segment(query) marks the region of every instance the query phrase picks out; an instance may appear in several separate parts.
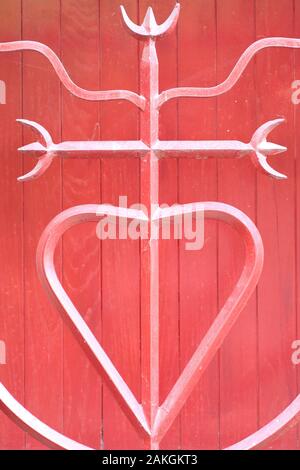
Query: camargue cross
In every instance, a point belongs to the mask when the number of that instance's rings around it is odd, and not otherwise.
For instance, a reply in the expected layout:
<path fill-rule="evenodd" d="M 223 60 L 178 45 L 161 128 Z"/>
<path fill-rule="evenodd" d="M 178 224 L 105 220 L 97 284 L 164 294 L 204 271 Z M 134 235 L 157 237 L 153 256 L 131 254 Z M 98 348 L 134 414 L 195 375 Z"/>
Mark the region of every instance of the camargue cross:
<path fill-rule="evenodd" d="M 73 207 L 57 215 L 44 230 L 37 251 L 37 270 L 42 283 L 50 299 L 61 313 L 93 362 L 97 366 L 132 423 L 144 439 L 145 448 L 158 449 L 161 441 L 174 421 L 202 375 L 234 324 L 256 286 L 263 266 L 263 244 L 257 228 L 246 215 L 234 207 L 217 202 L 202 202 L 189 205 L 178 205 L 177 213 L 204 211 L 204 219 L 215 219 L 232 225 L 239 233 L 245 243 L 245 263 L 239 280 L 211 326 L 197 348 L 163 403 L 159 402 L 159 252 L 158 237 L 154 236 L 147 240 L 141 240 L 141 404 L 136 398 L 64 290 L 55 271 L 54 260 L 55 249 L 64 233 L 71 227 L 86 221 L 98 221 L 105 215 L 115 215 L 118 208 L 94 204 Z M 175 29 L 179 15 L 180 5 L 176 4 L 168 19 L 161 25 L 157 25 L 152 8 L 148 9 L 142 25 L 137 25 L 131 21 L 123 7 L 121 11 L 124 24 L 131 34 L 143 43 L 140 73 L 140 95 L 130 91 L 122 90 L 92 91 L 81 88 L 72 81 L 57 55 L 46 45 L 32 41 L 14 41 L 0 44 L 0 52 L 31 50 L 41 53 L 49 60 L 61 81 L 70 92 L 82 99 L 99 101 L 120 99 L 129 101 L 140 109 L 140 141 L 69 141 L 55 144 L 46 129 L 34 122 L 22 118 L 18 121 L 37 130 L 44 141 L 27 144 L 20 149 L 23 153 L 34 152 L 38 157 L 37 165 L 31 172 L 20 177 L 20 181 L 28 181 L 43 175 L 55 157 L 111 157 L 115 155 L 140 158 L 141 203 L 150 215 L 147 221 L 149 228 L 148 232 L 155 235 L 158 229 L 157 220 L 162 220 L 170 215 L 169 209 L 159 209 L 155 214 L 151 214 L 151 206 L 158 205 L 159 183 L 159 159 L 164 157 L 187 158 L 235 158 L 249 155 L 256 166 L 271 177 L 282 179 L 286 176 L 273 169 L 267 161 L 268 156 L 283 152 L 285 147 L 266 141 L 270 131 L 283 122 L 282 118 L 267 122 L 258 128 L 248 143 L 237 141 L 159 141 L 159 111 L 162 105 L 169 100 L 184 97 L 204 98 L 221 95 L 231 89 L 236 83 L 255 53 L 267 47 L 281 47 L 300 48 L 300 39 L 282 38 L 266 38 L 255 42 L 243 53 L 226 80 L 215 86 L 203 88 L 180 87 L 159 92 L 159 73 L 156 41 Z M 50 446 L 68 449 L 87 449 L 89 448 L 55 431 L 30 413 L 0 383 L 0 407 L 20 425 Z M 279 416 L 257 432 L 240 442 L 233 445 L 231 449 L 258 448 L 298 421 L 300 417 L 300 395 Z M 143 214 L 128 209 L 121 215 L 130 219 L 144 218 Z"/>

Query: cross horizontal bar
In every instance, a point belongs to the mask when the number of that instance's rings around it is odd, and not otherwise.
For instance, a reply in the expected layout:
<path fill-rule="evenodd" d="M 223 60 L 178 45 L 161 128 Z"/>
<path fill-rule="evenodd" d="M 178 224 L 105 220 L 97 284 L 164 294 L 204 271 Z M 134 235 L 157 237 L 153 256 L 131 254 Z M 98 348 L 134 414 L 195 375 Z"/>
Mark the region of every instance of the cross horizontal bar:
<path fill-rule="evenodd" d="M 41 143 L 37 142 L 20 147 L 18 150 L 24 152 L 32 152 L 40 154 L 47 152 L 62 156 L 74 157 L 79 156 L 83 157 L 86 156 L 91 157 L 94 153 L 97 156 L 101 156 L 101 154 L 109 155 L 113 155 L 117 153 L 123 153 L 127 154 L 138 153 L 144 153 L 149 151 L 149 147 L 141 141 L 64 141 L 64 142 L 57 144 L 52 143 L 49 147 L 45 147 Z"/>
<path fill-rule="evenodd" d="M 28 152 L 41 154 L 47 152 L 62 156 L 75 157 L 73 156 L 89 157 L 95 154 L 100 158 L 102 154 L 115 155 L 116 153 L 135 154 L 140 155 L 152 149 L 141 141 L 66 141 L 59 144 L 53 144 L 47 148 L 38 142 L 31 143 L 21 147 L 17 150 L 24 152 Z M 228 157 L 232 158 L 236 157 L 240 157 L 256 150 L 251 144 L 235 140 L 214 141 L 158 141 L 152 148 L 159 157 L 174 157 L 195 158 L 195 156 L 201 158 L 212 157 L 219 158 Z M 286 151 L 286 147 L 275 144 L 269 143 L 265 149 L 270 155 Z"/>
<path fill-rule="evenodd" d="M 20 147 L 19 150 L 23 152 L 32 152 L 41 155 L 35 168 L 29 173 L 18 179 L 22 181 L 29 180 L 40 176 L 46 171 L 54 157 L 93 157 L 100 158 L 105 156 L 142 157 L 150 151 L 154 152 L 158 158 L 168 157 L 181 158 L 239 158 L 246 155 L 250 155 L 255 166 L 279 180 L 287 177 L 273 169 L 267 162 L 267 156 L 277 154 L 285 151 L 286 147 L 267 141 L 266 137 L 272 130 L 285 120 L 280 118 L 265 123 L 256 130 L 248 144 L 237 140 L 193 141 L 162 141 L 158 140 L 148 145 L 141 140 L 131 141 L 66 141 L 56 144 L 52 140 L 49 132 L 40 125 L 32 121 L 19 119 L 18 121 L 37 130 L 45 143 L 36 142 Z"/>

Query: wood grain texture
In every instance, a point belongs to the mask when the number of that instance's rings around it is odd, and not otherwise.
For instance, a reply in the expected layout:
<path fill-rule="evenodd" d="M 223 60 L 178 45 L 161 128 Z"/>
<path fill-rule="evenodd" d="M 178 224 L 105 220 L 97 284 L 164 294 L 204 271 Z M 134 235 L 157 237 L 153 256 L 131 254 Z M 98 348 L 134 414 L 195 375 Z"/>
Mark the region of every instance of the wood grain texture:
<path fill-rule="evenodd" d="M 205 245 L 201 251 L 187 251 L 185 245 L 185 240 L 180 241 L 179 275 L 180 279 L 180 367 L 184 367 L 217 314 L 217 263 L 216 224 L 208 221 L 205 225 Z M 208 86 L 216 83 L 216 25 L 214 20 L 216 11 L 214 1 L 204 1 L 194 2 L 188 0 L 183 2 L 178 29 L 178 70 L 179 86 Z M 192 394 L 182 412 L 182 448 L 218 448 L 219 416 L 219 374 L 218 361 L 216 357 Z M 195 201 L 216 200 L 217 196 L 216 160 L 180 160 L 179 165 L 179 203 L 187 203 Z M 179 102 L 178 117 L 179 139 L 214 139 L 216 135 L 216 104 L 214 100 L 183 99 Z"/>
<path fill-rule="evenodd" d="M 1 265 L 0 278 L 0 339 L 6 343 L 6 365 L 0 365 L 0 379 L 15 395 L 20 401 L 24 401 L 24 311 L 23 298 L 24 294 L 23 283 L 23 191 L 21 186 L 17 184 L 16 178 L 22 173 L 22 161 L 16 150 L 21 142 L 21 129 L 17 127 L 15 119 L 19 117 L 22 111 L 22 66 L 20 53 L 15 53 L 10 56 L 0 56 L 0 79 L 6 83 L 6 104 L 0 106 L 0 121 L 1 143 L 0 170 L 1 191 L 0 206 L 0 261 Z M 0 17 L 5 19 L 0 30 L 0 41 L 21 39 L 21 0 L 15 0 L 11 2 L 0 2 Z M 24 449 L 25 441 L 24 433 L 5 416 L 1 414 L 0 425 L 0 449 Z"/>
<path fill-rule="evenodd" d="M 255 431 L 258 423 L 257 406 L 258 373 L 257 362 L 256 296 L 253 294 L 236 325 L 226 340 L 220 353 L 220 447 L 223 448 Z M 224 80 L 230 72 L 237 59 L 242 53 L 255 39 L 255 30 L 254 5 L 252 1 L 228 0 L 230 1 L 217 3 L 217 69 L 218 83 Z M 236 139 L 247 142 L 260 123 L 256 123 L 256 102 L 253 92 L 255 85 L 253 62 L 247 69 L 238 83 L 231 91 L 218 98 L 217 139 Z M 218 199 L 242 210 L 254 221 L 256 220 L 256 170 L 248 157 L 241 160 L 222 160 L 218 162 Z M 219 250 L 218 274 L 219 284 L 219 307 L 224 304 L 239 276 L 243 265 L 244 249 L 236 233 L 220 223 L 219 232 Z"/>
<path fill-rule="evenodd" d="M 141 391 L 140 378 L 140 276 L 139 240 L 104 240 L 102 244 L 102 280 L 103 343 L 107 352 L 138 399 Z M 138 91 L 138 42 L 132 38 L 121 24 L 118 0 L 105 0 L 100 2 L 101 77 L 101 85 L 103 89 L 112 88 L 120 88 Z M 135 159 L 114 158 L 102 160 L 102 202 L 119 205 L 119 196 L 127 196 L 128 205 L 139 203 L 139 160 Z M 142 448 L 143 442 L 120 409 L 112 394 L 104 387 L 103 409 L 104 437 L 104 445 L 107 449 Z M 135 139 L 139 136 L 138 113 L 130 103 L 115 102 L 101 104 L 101 138 L 105 140 L 114 139 Z M 133 21 L 138 20 L 138 2 L 126 0 L 123 4 Z"/>
<path fill-rule="evenodd" d="M 92 447 L 102 448 L 102 386 L 98 371 L 95 370 L 69 330 L 65 327 L 64 332 L 64 432 L 69 436 Z M 97 338 L 101 339 L 101 254 L 99 241 L 96 236 L 96 224 L 84 224 L 71 230 L 63 239 L 63 283 L 68 293 Z M 76 0 L 63 0 L 61 4 L 61 57 L 76 83 L 87 89 L 100 89 L 99 65 L 100 61 L 99 38 L 99 25 L 100 19 L 99 4 L 97 0 L 80 1 Z M 80 204 L 101 202 L 100 160 L 75 159 L 75 161 L 63 161 L 63 205 L 64 209 Z M 83 140 L 92 140 L 99 126 L 99 106 L 97 102 L 86 102 L 74 97 L 63 89 L 62 100 L 62 140 L 78 139 Z"/>
<path fill-rule="evenodd" d="M 61 187 L 59 162 L 57 160 L 43 179 L 38 180 L 31 185 L 24 186 L 24 278 L 25 296 L 24 300 L 25 330 L 25 405 L 32 412 L 51 426 L 62 431 L 62 388 L 63 384 L 62 343 L 62 323 L 56 311 L 50 307 L 46 296 L 41 287 L 37 277 L 35 265 L 35 256 L 37 244 L 44 227 L 61 209 Z M 49 129 L 50 134 L 59 136 L 61 107 L 60 106 L 60 85 L 53 71 L 45 59 L 32 52 L 25 52 L 23 56 L 23 117 L 37 121 Z M 22 25 L 23 39 L 30 39 L 47 43 L 56 53 L 60 53 L 60 2 L 56 0 L 49 2 L 38 2 L 34 0 L 29 0 L 22 3 Z M 26 449 L 39 449 L 44 447 L 29 436 L 26 441 Z M 24 143 L 33 138 L 32 131 L 24 131 Z M 29 158 L 24 165 L 25 172 L 32 168 L 33 159 Z"/>
<path fill-rule="evenodd" d="M 257 222 L 265 244 L 265 265 L 258 289 L 258 330 L 259 352 L 259 415 L 260 425 L 264 424 L 286 406 L 296 396 L 296 378 L 290 352 L 296 329 L 295 292 L 295 182 L 293 152 L 293 106 L 290 99 L 290 89 L 293 78 L 293 51 L 285 50 L 264 51 L 266 52 L 257 58 L 256 78 L 257 104 L 257 117 L 260 122 L 279 116 L 286 116 L 287 124 L 273 133 L 272 138 L 288 147 L 289 151 L 276 161 L 276 168 L 288 175 L 288 179 L 279 185 L 258 175 L 257 200 Z M 256 4 L 256 37 L 269 36 L 293 36 L 294 3 L 290 1 L 279 1 L 273 2 L 262 0 Z M 297 444 L 296 430 L 292 430 L 272 446 L 277 449 L 294 449 Z"/>

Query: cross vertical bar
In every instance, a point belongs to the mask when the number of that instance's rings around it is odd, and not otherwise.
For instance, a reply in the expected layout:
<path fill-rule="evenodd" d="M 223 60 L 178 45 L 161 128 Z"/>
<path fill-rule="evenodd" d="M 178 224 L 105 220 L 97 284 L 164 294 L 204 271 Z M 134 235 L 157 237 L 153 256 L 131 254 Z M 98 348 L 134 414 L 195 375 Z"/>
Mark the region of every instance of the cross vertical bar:
<path fill-rule="evenodd" d="M 154 208 L 158 203 L 159 177 L 158 158 L 152 149 L 158 138 L 159 119 L 157 106 L 158 88 L 158 63 L 155 40 L 149 36 L 144 43 L 143 47 L 141 65 L 141 93 L 146 99 L 145 111 L 141 113 L 141 140 L 150 148 L 142 157 L 140 163 L 141 203 L 146 208 L 148 216 L 148 238 L 141 240 L 141 354 L 142 380 L 142 404 L 151 429 L 155 419 L 159 405 L 159 258 L 158 234 L 159 228 L 158 223 L 152 220 L 151 214 Z M 149 438 L 151 443 L 145 442 L 145 448 L 158 449 L 159 443 Z"/>

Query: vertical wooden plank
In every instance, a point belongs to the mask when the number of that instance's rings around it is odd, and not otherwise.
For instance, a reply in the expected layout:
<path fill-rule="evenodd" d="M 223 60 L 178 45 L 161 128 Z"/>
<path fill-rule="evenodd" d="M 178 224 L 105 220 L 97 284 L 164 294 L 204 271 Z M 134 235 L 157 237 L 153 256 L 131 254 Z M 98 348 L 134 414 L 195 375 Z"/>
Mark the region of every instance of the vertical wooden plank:
<path fill-rule="evenodd" d="M 22 112 L 21 93 L 21 81 L 22 77 L 21 60 L 21 53 L 0 54 L 0 78 L 6 85 L 6 104 L 0 104 L 0 119 L 1 145 L 0 168 L 1 195 L 0 204 L 0 261 L 1 265 L 0 276 L 0 340 L 5 342 L 6 348 L 6 364 L 0 365 L 0 379 L 22 403 L 24 399 L 24 323 L 23 300 L 23 195 L 22 186 L 17 182 L 17 178 L 22 172 L 22 160 L 16 149 L 21 145 L 21 131 L 15 120 L 20 117 Z M 0 41 L 11 41 L 21 39 L 21 0 L 0 3 L 1 28 L 0 33 Z M 0 449 L 24 449 L 25 435 L 20 429 L 1 413 L 0 420 Z"/>
<path fill-rule="evenodd" d="M 238 321 L 226 340 L 220 352 L 220 446 L 223 448 L 239 440 L 257 429 L 257 391 L 258 385 L 257 354 L 256 297 L 255 293 L 251 298 Z M 255 13 L 253 0 L 229 0 L 217 3 L 218 83 L 225 79 L 244 50 L 255 40 Z M 218 98 L 218 114 L 217 139 L 237 139 L 248 143 L 256 128 L 254 67 L 252 63 L 232 90 Z M 243 211 L 255 222 L 256 218 L 256 171 L 249 157 L 242 160 L 219 160 L 218 165 L 218 199 Z M 223 305 L 233 288 L 239 276 L 244 263 L 244 248 L 237 234 L 223 224 L 219 226 L 219 308 Z"/>
<path fill-rule="evenodd" d="M 120 240 L 103 240 L 102 247 L 102 301 L 103 323 L 103 343 L 107 352 L 138 399 L 140 399 L 140 282 L 139 240 Z M 100 7 L 101 77 L 102 89 L 127 89 L 138 92 L 138 44 L 121 25 L 119 0 L 101 0 Z M 139 159 L 112 158 L 102 160 L 102 202 L 119 205 L 119 196 L 128 196 L 128 205 L 139 203 Z M 140 448 L 144 444 L 110 392 L 104 386 L 103 407 L 104 431 L 104 445 L 106 449 Z M 112 102 L 101 104 L 101 138 L 105 140 L 138 138 L 138 111 L 128 102 Z M 128 0 L 123 3 L 132 21 L 137 21 L 138 8 L 136 0 Z"/>
<path fill-rule="evenodd" d="M 291 344 L 294 339 L 296 326 L 295 297 L 295 182 L 293 152 L 293 109 L 290 97 L 290 87 L 293 77 L 293 51 L 277 49 L 266 51 L 257 58 L 257 101 L 258 119 L 260 123 L 279 116 L 285 116 L 288 123 L 272 133 L 272 140 L 288 147 L 288 152 L 278 159 L 274 165 L 279 171 L 288 175 L 288 180 L 280 182 L 259 176 L 257 197 L 258 207 L 258 224 L 265 246 L 265 265 L 258 292 L 258 308 L 260 387 L 259 392 L 261 425 L 273 417 L 296 396 L 296 382 L 295 371 L 291 361 Z M 260 0 L 256 5 L 256 30 L 258 38 L 266 36 L 293 36 L 293 1 L 274 1 Z M 272 448 L 281 449 L 294 449 L 297 444 L 297 430 L 293 429 L 281 439 L 273 443 Z"/>
<path fill-rule="evenodd" d="M 214 318 L 217 310 L 217 283 L 216 228 L 214 222 L 205 223 L 205 245 L 201 251 L 186 251 L 184 239 L 180 244 L 180 363 L 182 369 L 189 359 Z M 178 50 L 178 61 L 179 86 L 209 86 L 216 83 L 216 41 L 215 18 L 215 2 L 210 0 L 196 2 L 188 0 L 182 2 L 179 26 Z M 218 447 L 219 405 L 219 375 L 217 357 L 211 364 L 182 411 L 182 439 L 181 446 L 185 449 L 202 448 L 206 449 Z M 188 160 L 179 161 L 179 202 L 184 203 L 211 200 L 216 200 L 216 160 Z M 216 109 L 214 100 L 183 99 L 179 101 L 179 139 L 215 139 Z"/>
<path fill-rule="evenodd" d="M 59 211 L 61 206 L 60 168 L 57 160 L 42 179 L 24 184 L 24 210 L 25 302 L 25 406 L 41 419 L 58 430 L 62 430 L 62 325 L 58 314 L 51 306 L 38 281 L 35 265 L 36 248 L 41 234 L 46 225 Z M 48 61 L 35 52 L 25 52 L 23 62 L 23 117 L 41 123 L 56 140 L 60 133 L 60 87 L 59 82 Z M 23 39 L 35 40 L 45 43 L 58 54 L 60 53 L 60 1 L 38 2 L 34 0 L 27 0 L 23 5 Z M 39 449 L 44 447 L 29 436 L 27 442 L 27 449 Z M 27 157 L 24 165 L 25 171 L 29 171 L 34 162 L 34 157 Z M 31 142 L 35 137 L 30 130 L 24 130 L 24 141 Z"/>
<path fill-rule="evenodd" d="M 162 403 L 174 384 L 179 373 L 179 338 L 178 269 L 178 241 L 172 238 L 168 240 L 161 240 L 159 246 L 160 304 L 160 402 Z M 177 86 L 177 31 L 157 41 L 157 50 L 160 67 L 160 80 L 159 85 L 160 91 Z M 171 205 L 178 203 L 178 162 L 174 159 L 163 159 L 159 161 L 160 185 L 159 203 Z M 177 139 L 177 109 L 178 105 L 176 101 L 172 101 L 162 107 L 160 113 L 160 139 L 165 140 Z M 174 1 L 170 0 L 163 2 L 156 0 L 144 0 L 140 2 L 140 22 L 144 17 L 148 6 L 152 6 L 156 19 L 159 24 L 164 22 L 174 7 Z M 178 418 L 160 445 L 160 449 L 175 449 L 180 447 L 180 422 Z"/>
<path fill-rule="evenodd" d="M 102 386 L 98 371 L 94 368 L 70 331 L 65 327 L 64 334 L 64 433 L 93 447 L 101 448 L 102 410 Z M 96 336 L 100 341 L 101 335 L 101 294 L 100 261 L 100 245 L 96 235 L 96 224 L 85 224 L 76 227 L 65 236 L 63 242 L 63 280 L 66 290 L 77 306 L 83 317 Z M 91 89 L 99 89 L 99 0 L 63 0 L 61 14 L 62 58 L 74 81 L 84 88 Z M 63 208 L 71 207 L 79 204 L 100 202 L 100 162 L 96 159 L 72 159 L 63 161 Z M 63 140 L 89 140 L 97 138 L 95 134 L 99 125 L 99 104 L 95 102 L 86 102 L 72 96 L 64 90 L 63 95 L 63 107 L 62 136 Z"/>
<path fill-rule="evenodd" d="M 296 90 L 292 87 L 291 94 L 291 98 L 293 106 L 294 118 L 294 155 L 295 177 L 295 215 L 296 219 L 295 230 L 295 239 L 296 243 L 295 247 L 296 251 L 296 306 L 297 316 L 295 340 L 300 340 L 300 291 L 299 286 L 300 264 L 300 197 L 300 165 L 298 153 L 300 148 L 300 114 L 299 85 Z M 300 4 L 296 0 L 294 3 L 294 37 L 300 37 Z M 293 53 L 295 54 L 293 83 L 296 80 L 300 80 L 300 55 L 298 50 Z M 297 376 L 297 390 L 300 394 L 300 363 L 293 366 L 296 368 Z M 300 426 L 298 426 L 298 447 L 296 448 L 300 449 Z M 296 92 L 296 96 L 293 94 Z"/>

